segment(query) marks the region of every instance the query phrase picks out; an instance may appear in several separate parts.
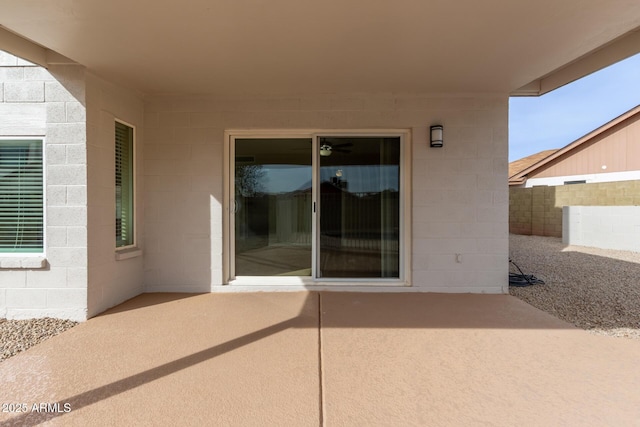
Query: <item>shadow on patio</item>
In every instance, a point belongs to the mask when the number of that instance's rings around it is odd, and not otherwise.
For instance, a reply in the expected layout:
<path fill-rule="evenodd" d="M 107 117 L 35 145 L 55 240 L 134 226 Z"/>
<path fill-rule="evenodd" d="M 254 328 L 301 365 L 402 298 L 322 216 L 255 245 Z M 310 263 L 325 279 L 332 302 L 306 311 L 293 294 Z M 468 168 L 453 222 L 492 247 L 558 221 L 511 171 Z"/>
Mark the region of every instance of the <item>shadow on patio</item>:
<path fill-rule="evenodd" d="M 635 391 L 640 379 L 640 344 L 636 342 L 588 335 L 508 295 L 407 294 L 302 292 L 289 293 L 204 294 L 186 297 L 182 294 L 143 294 L 0 365 L 3 402 L 26 404 L 26 413 L 1 413 L 2 425 L 34 425 L 45 422 L 62 425 L 111 424 L 118 425 L 450 425 L 490 423 L 494 425 L 533 424 L 632 424 L 640 419 L 640 398 Z M 33 404 L 52 403 L 48 412 L 33 412 Z"/>

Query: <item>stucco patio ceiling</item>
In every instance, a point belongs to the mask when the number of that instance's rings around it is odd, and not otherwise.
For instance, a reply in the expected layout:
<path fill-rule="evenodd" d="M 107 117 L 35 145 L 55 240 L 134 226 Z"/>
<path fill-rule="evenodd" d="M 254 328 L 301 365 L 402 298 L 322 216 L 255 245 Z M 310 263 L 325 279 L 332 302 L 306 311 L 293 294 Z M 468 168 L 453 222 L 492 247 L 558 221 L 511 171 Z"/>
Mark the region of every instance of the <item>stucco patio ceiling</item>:
<path fill-rule="evenodd" d="M 478 93 L 485 92 L 535 94 L 544 92 L 632 54 L 640 51 L 640 3 L 636 0 L 486 0 L 397 0 L 316 1 L 292 0 L 191 0 L 187 1 L 117 0 L 104 1 L 90 0 L 0 0 L 0 24 L 8 30 L 84 65 L 98 75 L 148 94 L 217 94 L 221 95 L 358 92 Z M 10 47 L 0 36 L 0 50 Z"/>

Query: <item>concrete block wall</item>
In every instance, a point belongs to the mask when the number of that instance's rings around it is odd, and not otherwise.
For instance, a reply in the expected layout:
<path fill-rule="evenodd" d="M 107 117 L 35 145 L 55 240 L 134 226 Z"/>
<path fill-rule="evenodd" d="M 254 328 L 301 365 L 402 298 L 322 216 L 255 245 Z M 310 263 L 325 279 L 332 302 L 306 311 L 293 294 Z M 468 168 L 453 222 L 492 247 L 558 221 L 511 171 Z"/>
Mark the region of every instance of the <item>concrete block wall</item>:
<path fill-rule="evenodd" d="M 556 198 L 558 194 L 551 191 L 545 191 L 544 194 L 545 197 L 544 202 L 544 214 L 542 219 L 544 235 L 557 236 L 562 234 L 562 205 L 560 205 Z"/>
<path fill-rule="evenodd" d="M 23 318 L 51 316 L 76 320 L 86 320 L 87 247 L 86 210 L 86 197 L 87 193 L 85 144 L 86 138 L 84 86 L 84 68 L 76 65 L 53 65 L 47 71 L 7 53 L 0 52 L 0 133 L 0 137 L 36 137 L 44 139 L 45 165 L 45 256 L 23 256 L 18 264 L 15 257 L 0 256 L 0 317 Z"/>
<path fill-rule="evenodd" d="M 508 223 L 507 155 L 508 98 L 492 96 L 433 96 L 385 94 L 381 95 L 339 95 L 235 98 L 225 99 L 209 97 L 150 97 L 145 100 L 145 275 L 145 290 L 204 292 L 220 287 L 224 283 L 222 250 L 224 132 L 229 129 L 408 129 L 411 134 L 411 224 L 412 236 L 410 258 L 412 265 L 411 290 L 455 292 L 507 292 Z M 445 148 L 428 148 L 428 126 L 436 123 L 444 124 Z M 456 262 L 456 254 L 461 254 L 462 263 Z"/>
<path fill-rule="evenodd" d="M 144 220 L 143 177 L 144 117 L 142 95 L 108 82 L 89 73 L 86 80 L 87 104 L 87 148 L 89 163 L 88 177 L 89 191 L 87 203 L 88 207 L 88 263 L 89 267 L 88 284 L 88 316 L 93 316 L 143 292 Z M 136 248 L 116 252 L 115 242 L 115 119 L 122 120 L 135 128 L 135 192 L 136 196 L 134 233 L 136 234 Z"/>
<path fill-rule="evenodd" d="M 556 206 L 581 205 L 606 206 L 635 206 L 640 205 L 640 180 L 625 181 L 568 185 L 556 187 Z"/>
<path fill-rule="evenodd" d="M 564 206 L 563 211 L 563 243 L 570 245 L 590 246 L 600 248 L 640 252 L 640 206 Z"/>
<path fill-rule="evenodd" d="M 628 181 L 578 184 L 557 186 L 541 186 L 526 188 L 509 188 L 509 232 L 516 234 L 528 234 L 559 237 L 563 237 L 563 206 L 635 206 L 640 205 L 640 180 Z"/>
<path fill-rule="evenodd" d="M 514 234 L 531 235 L 532 233 L 532 190 L 524 188 L 509 188 L 509 232 Z"/>

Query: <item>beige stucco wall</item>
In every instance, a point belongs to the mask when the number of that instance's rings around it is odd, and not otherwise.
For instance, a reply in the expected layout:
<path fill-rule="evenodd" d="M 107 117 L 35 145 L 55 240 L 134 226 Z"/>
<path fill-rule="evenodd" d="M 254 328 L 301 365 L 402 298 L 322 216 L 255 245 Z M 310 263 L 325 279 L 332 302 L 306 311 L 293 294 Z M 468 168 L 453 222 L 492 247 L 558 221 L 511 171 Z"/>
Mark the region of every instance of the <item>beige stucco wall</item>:
<path fill-rule="evenodd" d="M 615 182 L 578 184 L 558 186 L 542 186 L 527 188 L 510 188 L 509 215 L 509 232 L 516 234 L 536 235 L 562 237 L 562 206 L 640 206 L 640 180 Z"/>
<path fill-rule="evenodd" d="M 143 289 L 144 231 L 143 164 L 144 152 L 144 108 L 142 97 L 137 93 L 107 82 L 89 73 L 86 79 L 87 107 L 87 148 L 88 166 L 87 181 L 90 189 L 87 202 L 88 216 L 87 220 L 88 234 L 88 313 L 89 317 L 141 293 Z M 137 248 L 121 259 L 116 259 L 115 238 L 115 119 L 126 122 L 135 128 L 135 188 L 137 196 L 135 207 L 135 229 Z"/>
<path fill-rule="evenodd" d="M 408 129 L 412 135 L 411 218 L 411 290 L 458 292 L 507 292 L 508 221 L 507 156 L 508 98 L 504 96 L 435 96 L 363 95 L 341 96 L 319 96 L 253 97 L 224 99 L 209 97 L 150 97 L 145 100 L 144 194 L 145 200 L 145 290 L 203 292 L 215 290 L 223 285 L 223 193 L 224 131 L 231 129 Z M 427 126 L 440 122 L 445 128 L 445 147 L 441 149 L 428 148 Z M 456 262 L 456 254 L 462 254 L 462 263 Z"/>

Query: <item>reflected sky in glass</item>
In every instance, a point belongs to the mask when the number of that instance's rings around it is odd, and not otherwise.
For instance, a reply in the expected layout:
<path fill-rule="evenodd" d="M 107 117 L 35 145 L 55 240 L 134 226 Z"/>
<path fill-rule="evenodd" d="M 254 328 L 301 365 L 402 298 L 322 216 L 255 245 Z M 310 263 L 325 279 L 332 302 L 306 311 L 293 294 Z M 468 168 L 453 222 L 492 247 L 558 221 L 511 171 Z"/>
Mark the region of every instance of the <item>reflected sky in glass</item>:
<path fill-rule="evenodd" d="M 325 182 L 336 176 L 338 170 L 342 171 L 341 180 L 348 182 L 348 191 L 354 193 L 367 193 L 388 190 L 399 191 L 399 182 L 398 165 L 352 165 L 350 166 L 330 166 L 321 168 L 321 181 Z M 270 194 L 276 194 L 307 190 L 311 188 L 311 181 L 308 179 L 311 167 L 307 166 L 287 165 L 264 165 L 264 170 L 266 174 L 263 184 L 263 192 Z M 381 188 L 383 181 L 388 188 Z"/>

